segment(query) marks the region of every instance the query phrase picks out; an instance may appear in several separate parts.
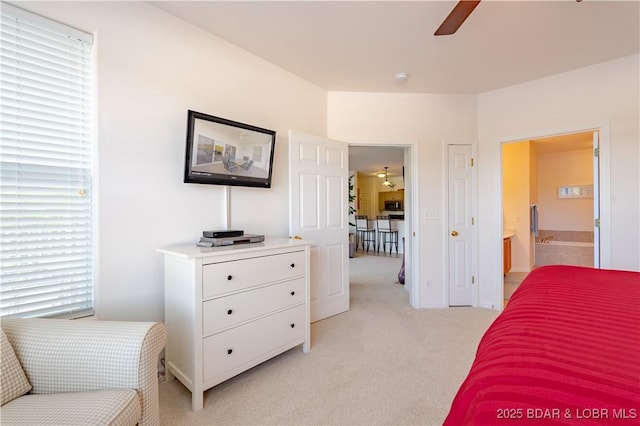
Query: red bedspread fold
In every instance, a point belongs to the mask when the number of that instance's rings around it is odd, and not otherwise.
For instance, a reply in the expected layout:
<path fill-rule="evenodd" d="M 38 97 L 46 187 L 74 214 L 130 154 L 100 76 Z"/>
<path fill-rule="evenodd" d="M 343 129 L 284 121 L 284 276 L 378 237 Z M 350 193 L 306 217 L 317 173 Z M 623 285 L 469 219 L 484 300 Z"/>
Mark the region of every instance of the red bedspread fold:
<path fill-rule="evenodd" d="M 444 425 L 479 425 L 535 423 L 540 425 L 567 424 L 640 424 L 640 273 L 556 265 L 538 268 L 528 276 L 514 293 L 505 309 L 486 332 L 479 344 L 475 360 L 468 375 L 455 397 Z"/>

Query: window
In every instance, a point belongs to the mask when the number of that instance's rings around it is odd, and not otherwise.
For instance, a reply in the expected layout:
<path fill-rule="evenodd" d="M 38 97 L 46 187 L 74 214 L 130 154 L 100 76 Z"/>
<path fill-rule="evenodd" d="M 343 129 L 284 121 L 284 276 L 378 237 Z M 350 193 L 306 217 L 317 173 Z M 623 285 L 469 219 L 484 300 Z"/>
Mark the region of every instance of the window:
<path fill-rule="evenodd" d="M 0 316 L 39 317 L 43 316 L 76 317 L 91 314 L 93 310 L 93 214 L 91 111 L 91 36 L 79 31 L 3 3 L 1 11 L 0 53 L 0 239 Z"/>

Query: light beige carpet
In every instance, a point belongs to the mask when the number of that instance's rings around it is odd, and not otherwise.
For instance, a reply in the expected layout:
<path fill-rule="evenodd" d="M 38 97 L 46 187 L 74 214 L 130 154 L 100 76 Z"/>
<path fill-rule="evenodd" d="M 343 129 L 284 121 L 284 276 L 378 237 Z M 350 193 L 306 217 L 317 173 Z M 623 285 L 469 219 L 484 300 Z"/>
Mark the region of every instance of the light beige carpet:
<path fill-rule="evenodd" d="M 303 354 L 301 347 L 295 348 L 205 392 L 203 411 L 191 412 L 191 394 L 179 381 L 161 382 L 160 387 L 160 411 L 162 425 L 374 425 L 378 424 L 409 425 L 440 425 L 448 412 L 450 403 L 472 362 L 479 339 L 498 313 L 490 310 L 471 308 L 416 310 L 410 307 L 408 294 L 396 280 L 402 259 L 396 255 L 365 256 L 360 252 L 350 260 L 350 278 L 351 308 L 348 312 L 311 324 L 312 344 L 311 353 Z"/>

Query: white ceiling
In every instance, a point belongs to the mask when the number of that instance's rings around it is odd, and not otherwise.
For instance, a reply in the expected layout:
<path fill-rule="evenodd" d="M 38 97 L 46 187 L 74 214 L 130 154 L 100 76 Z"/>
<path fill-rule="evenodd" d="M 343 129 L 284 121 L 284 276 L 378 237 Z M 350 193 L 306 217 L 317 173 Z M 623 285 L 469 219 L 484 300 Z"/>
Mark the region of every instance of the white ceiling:
<path fill-rule="evenodd" d="M 158 1 L 153 4 L 329 91 L 399 92 L 476 94 L 636 53 L 640 44 L 640 4 L 639 0 L 627 1 L 564 0 L 556 1 L 482 1 L 455 35 L 434 37 L 433 33 L 455 5 L 456 1 L 268 1 Z M 399 84 L 394 77 L 397 72 L 408 72 L 409 79 Z"/>
<path fill-rule="evenodd" d="M 530 140 L 533 144 L 536 153 L 538 154 L 562 152 L 585 149 L 591 149 L 593 146 L 593 136 L 592 132 L 580 132 L 582 133 L 577 133 L 554 136 L 543 138 Z"/>
<path fill-rule="evenodd" d="M 640 0 L 620 1 L 571 0 L 503 1 L 483 0 L 455 35 L 434 37 L 433 33 L 455 5 L 457 1 L 235 1 L 151 1 L 154 5 L 234 44 L 328 91 L 389 92 L 477 94 L 640 52 Z M 350 166 L 368 158 L 371 163 L 365 172 L 372 172 L 387 164 L 395 174 L 401 173 L 402 148 L 376 148 L 373 152 L 361 147 L 357 155 L 351 155 Z M 406 72 L 410 76 L 403 83 L 395 80 L 397 72 Z M 399 163 L 391 162 L 394 155 L 400 158 Z"/>

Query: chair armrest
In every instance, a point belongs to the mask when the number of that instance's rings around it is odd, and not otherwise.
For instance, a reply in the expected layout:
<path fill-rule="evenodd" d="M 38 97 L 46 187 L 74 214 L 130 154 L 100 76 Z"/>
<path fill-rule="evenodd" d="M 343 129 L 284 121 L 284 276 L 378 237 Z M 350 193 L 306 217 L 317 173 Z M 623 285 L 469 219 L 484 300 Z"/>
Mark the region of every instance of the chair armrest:
<path fill-rule="evenodd" d="M 140 425 L 159 424 L 157 363 L 159 354 L 166 344 L 166 331 L 163 324 L 151 322 L 38 319 L 2 318 L 2 326 L 18 357 L 33 388 L 31 394 L 72 392 L 119 388 L 136 389 L 140 398 L 143 415 Z"/>

